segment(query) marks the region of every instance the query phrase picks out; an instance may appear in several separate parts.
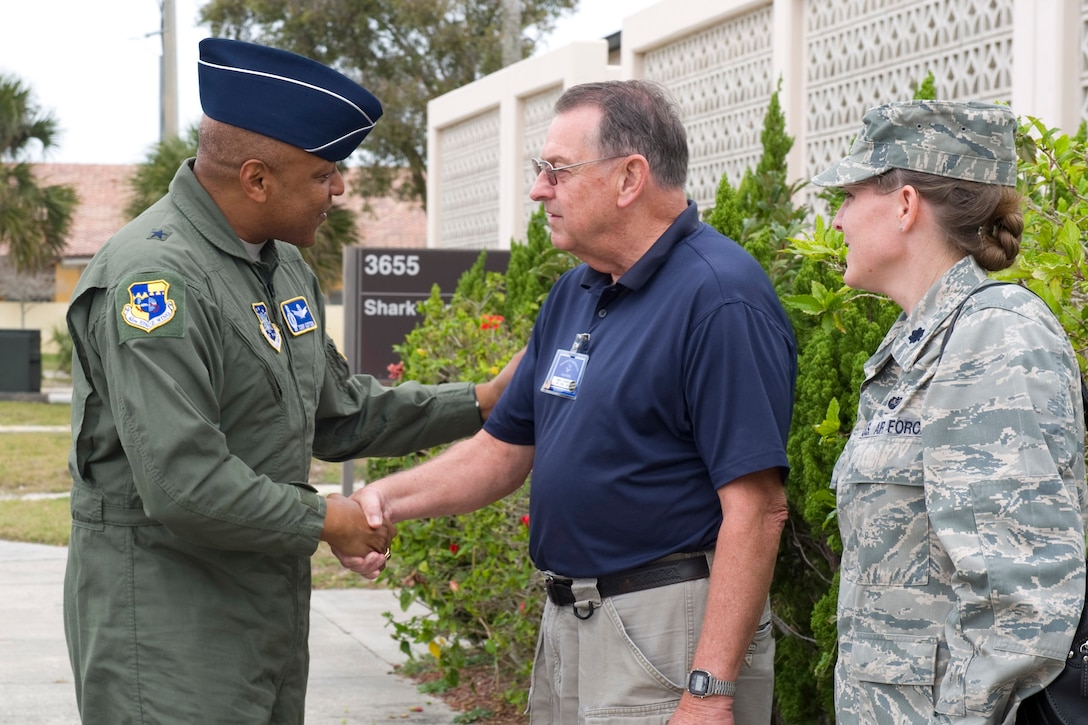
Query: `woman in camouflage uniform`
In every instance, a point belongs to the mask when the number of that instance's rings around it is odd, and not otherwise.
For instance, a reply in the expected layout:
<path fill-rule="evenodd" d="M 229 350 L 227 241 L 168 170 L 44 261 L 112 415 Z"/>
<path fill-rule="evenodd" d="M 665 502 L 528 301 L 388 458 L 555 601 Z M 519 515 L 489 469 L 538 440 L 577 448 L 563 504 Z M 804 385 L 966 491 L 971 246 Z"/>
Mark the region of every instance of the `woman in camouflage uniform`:
<path fill-rule="evenodd" d="M 1064 331 L 1042 300 L 1021 286 L 988 282 L 986 274 L 1014 264 L 1023 226 L 1020 195 L 1016 192 L 1015 117 L 1006 106 L 918 101 L 870 109 L 850 154 L 813 180 L 819 185 L 842 187 L 848 196 L 833 221 L 848 246 L 846 284 L 890 296 L 904 311 L 865 366 L 856 425 L 833 474 L 843 546 L 838 612 L 839 647 L 835 693 L 837 723 L 957 723 L 1013 723 L 1020 702 L 1050 682 L 1061 670 L 1081 610 L 1085 589 L 1085 510 L 1084 425 L 1078 364 Z"/>

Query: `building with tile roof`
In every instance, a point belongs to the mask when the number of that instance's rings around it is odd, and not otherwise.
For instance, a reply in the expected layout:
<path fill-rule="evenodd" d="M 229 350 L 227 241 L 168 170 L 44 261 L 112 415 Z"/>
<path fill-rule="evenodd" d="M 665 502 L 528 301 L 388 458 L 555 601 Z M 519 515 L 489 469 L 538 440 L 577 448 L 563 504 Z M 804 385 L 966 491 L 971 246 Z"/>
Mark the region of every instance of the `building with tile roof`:
<path fill-rule="evenodd" d="M 124 212 L 132 196 L 129 180 L 136 171 L 136 165 L 116 165 L 42 163 L 33 165 L 35 173 L 43 184 L 69 185 L 75 188 L 78 200 L 64 252 L 54 271 L 55 288 L 53 299 L 57 302 L 67 302 L 80 274 L 94 254 L 119 229 L 128 221 Z M 425 247 L 426 215 L 421 205 L 392 198 L 366 200 L 349 192 L 337 200 L 357 213 L 357 228 L 363 247 Z M 352 188 L 352 176 L 360 172 L 350 168 L 345 175 L 348 189 Z"/>
<path fill-rule="evenodd" d="M 73 186 L 78 199 L 64 252 L 55 269 L 54 301 L 67 302 L 80 274 L 93 255 L 126 221 L 124 211 L 132 194 L 127 181 L 137 167 L 130 165 L 40 163 L 34 165 L 35 174 L 43 184 Z"/>

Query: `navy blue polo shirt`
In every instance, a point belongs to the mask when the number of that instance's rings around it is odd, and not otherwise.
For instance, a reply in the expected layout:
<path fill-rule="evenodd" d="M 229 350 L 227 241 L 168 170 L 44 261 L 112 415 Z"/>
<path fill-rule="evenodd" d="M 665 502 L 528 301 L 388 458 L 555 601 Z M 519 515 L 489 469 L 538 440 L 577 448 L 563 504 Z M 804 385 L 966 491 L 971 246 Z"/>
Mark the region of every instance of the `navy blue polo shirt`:
<path fill-rule="evenodd" d="M 530 554 L 537 567 L 571 577 L 592 577 L 625 570 L 670 554 L 713 549 L 722 520 L 717 488 L 745 474 L 775 467 L 787 470 L 786 448 L 796 373 L 796 351 L 791 327 L 768 278 L 756 261 L 734 242 L 699 221 L 696 205 L 692 202 L 656 243 L 617 282 L 585 265 L 564 274 L 554 286 L 538 318 L 523 361 L 484 427 L 489 434 L 510 444 L 535 446 L 530 499 Z M 588 357 L 575 398 L 542 392 L 557 351 L 569 351 L 579 333 L 590 334 L 582 350 Z"/>

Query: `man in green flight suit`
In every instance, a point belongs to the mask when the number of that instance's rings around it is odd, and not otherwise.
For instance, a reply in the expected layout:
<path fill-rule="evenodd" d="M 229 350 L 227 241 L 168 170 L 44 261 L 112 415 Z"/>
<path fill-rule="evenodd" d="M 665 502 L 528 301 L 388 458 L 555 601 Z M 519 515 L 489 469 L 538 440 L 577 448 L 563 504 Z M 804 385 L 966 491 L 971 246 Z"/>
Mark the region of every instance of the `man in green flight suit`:
<path fill-rule="evenodd" d="M 335 164 L 353 152 L 382 113 L 380 102 L 355 82 L 317 62 L 285 51 L 225 39 L 205 39 L 200 46 L 199 79 L 203 111 L 197 156 L 181 165 L 166 196 L 113 237 L 91 261 L 73 295 L 67 319 L 75 350 L 73 370 L 72 528 L 64 596 L 66 634 L 81 717 L 84 723 L 302 723 L 307 680 L 311 556 L 320 539 L 379 563 L 394 532 L 391 525 L 372 530 L 356 502 L 341 496 L 321 497 L 307 484 L 310 460 L 399 455 L 473 434 L 502 391 L 510 369 L 488 384 L 404 385 L 385 389 L 369 376 L 353 376 L 325 330 L 324 302 L 315 276 L 296 248 L 313 245 L 318 227 L 345 184 Z"/>

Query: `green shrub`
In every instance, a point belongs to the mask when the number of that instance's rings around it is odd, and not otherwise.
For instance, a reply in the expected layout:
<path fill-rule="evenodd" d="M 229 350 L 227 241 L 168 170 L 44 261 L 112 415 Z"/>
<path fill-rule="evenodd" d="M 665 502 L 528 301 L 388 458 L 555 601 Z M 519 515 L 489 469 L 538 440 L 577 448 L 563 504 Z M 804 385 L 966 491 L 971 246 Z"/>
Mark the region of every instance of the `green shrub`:
<path fill-rule="evenodd" d="M 1085 241 L 1088 230 L 1088 150 L 1083 123 L 1076 136 L 1069 136 L 1054 128 L 1048 128 L 1038 119 L 1029 117 L 1022 121 L 1018 138 L 1019 188 L 1027 197 L 1021 253 L 1016 265 L 993 276 L 1001 279 L 1019 281 L 1041 296 L 1055 313 L 1070 337 L 1083 370 L 1088 343 L 1088 265 L 1086 260 Z"/>
<path fill-rule="evenodd" d="M 70 336 L 66 328 L 58 325 L 52 328 L 51 333 L 51 341 L 56 349 L 56 364 L 57 370 L 71 376 L 72 369 L 73 349 L 73 344 Z"/>

